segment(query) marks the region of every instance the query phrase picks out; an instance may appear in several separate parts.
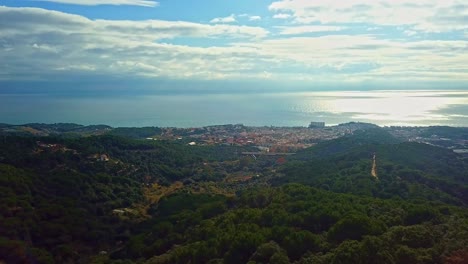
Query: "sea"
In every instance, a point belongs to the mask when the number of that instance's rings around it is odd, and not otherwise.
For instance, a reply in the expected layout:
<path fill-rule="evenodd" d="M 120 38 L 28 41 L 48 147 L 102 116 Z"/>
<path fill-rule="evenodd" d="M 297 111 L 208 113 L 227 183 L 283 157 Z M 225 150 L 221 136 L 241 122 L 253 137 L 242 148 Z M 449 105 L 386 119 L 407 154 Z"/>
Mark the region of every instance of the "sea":
<path fill-rule="evenodd" d="M 141 127 L 148 126 L 171 127 L 196 127 L 226 124 L 242 124 L 252 126 L 306 126 L 312 121 L 321 121 L 329 125 L 351 122 L 368 122 L 383 126 L 419 126 L 442 125 L 468 127 L 468 91 L 462 90 L 378 90 L 374 91 L 331 91 L 256 93 L 196 94 L 111 95 L 105 96 L 79 95 L 23 94 L 0 94 L 0 123 L 16 124 L 35 123 L 76 123 L 85 125 L 94 124 L 104 124 L 116 127 Z"/>

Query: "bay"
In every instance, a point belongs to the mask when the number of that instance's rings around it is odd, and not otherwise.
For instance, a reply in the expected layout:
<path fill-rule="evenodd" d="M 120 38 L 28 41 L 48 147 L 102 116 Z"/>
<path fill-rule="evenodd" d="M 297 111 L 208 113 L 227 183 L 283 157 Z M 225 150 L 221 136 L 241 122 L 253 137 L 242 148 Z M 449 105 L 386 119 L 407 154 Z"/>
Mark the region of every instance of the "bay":
<path fill-rule="evenodd" d="M 320 91 L 285 93 L 179 94 L 120 96 L 116 95 L 102 96 L 78 96 L 35 94 L 0 94 L 0 123 L 19 124 L 36 122 L 45 123 L 56 123 L 61 122 L 86 124 L 105 124 L 113 126 L 141 127 L 146 126 L 181 127 L 197 127 L 211 125 L 242 123 L 251 126 L 306 126 L 312 121 L 324 121 L 328 125 L 350 122 L 368 122 L 384 126 L 394 125 L 417 126 L 437 125 L 468 126 L 468 91 L 460 90 L 407 90 L 403 91 L 385 90 L 375 91 Z"/>

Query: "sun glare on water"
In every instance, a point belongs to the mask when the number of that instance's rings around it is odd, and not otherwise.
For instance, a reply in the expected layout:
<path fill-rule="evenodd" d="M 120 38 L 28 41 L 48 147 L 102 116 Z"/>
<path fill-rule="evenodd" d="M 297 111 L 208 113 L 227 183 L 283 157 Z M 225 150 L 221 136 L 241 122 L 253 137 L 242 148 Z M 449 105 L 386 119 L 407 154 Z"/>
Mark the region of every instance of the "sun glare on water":
<path fill-rule="evenodd" d="M 440 122 L 449 120 L 454 116 L 439 112 L 442 110 L 454 105 L 468 105 L 468 92 L 462 91 L 434 91 L 422 90 L 420 91 L 380 91 L 358 92 L 354 91 L 346 92 L 326 92 L 308 93 L 309 102 L 314 101 L 319 97 L 321 98 L 320 103 L 322 108 L 329 112 L 336 114 L 350 115 L 353 120 L 364 120 L 377 123 L 384 123 L 390 125 L 415 125 L 427 122 Z"/>

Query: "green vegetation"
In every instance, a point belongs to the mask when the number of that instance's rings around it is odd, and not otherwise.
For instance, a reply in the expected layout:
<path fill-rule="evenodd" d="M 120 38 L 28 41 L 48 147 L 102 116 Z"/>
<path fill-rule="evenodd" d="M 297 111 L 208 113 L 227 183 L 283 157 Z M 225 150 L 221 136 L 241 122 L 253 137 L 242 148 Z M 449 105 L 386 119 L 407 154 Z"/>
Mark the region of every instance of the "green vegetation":
<path fill-rule="evenodd" d="M 119 127 L 121 128 L 116 128 L 109 132 L 109 134 L 118 136 L 131 138 L 138 139 L 142 139 L 150 137 L 159 136 L 162 130 L 160 128 L 154 127 L 133 128 L 125 127 Z"/>
<path fill-rule="evenodd" d="M 338 194 L 296 184 L 292 184 L 279 187 L 248 190 L 241 193 L 237 198 L 228 199 L 218 196 L 179 194 L 173 195 L 161 201 L 159 206 L 153 213 L 153 218 L 132 229 L 134 235 L 127 246 L 111 255 L 111 259 L 146 259 L 148 263 L 205 263 L 209 261 L 222 260 L 227 263 L 246 263 L 250 261 L 269 263 L 276 259 L 282 263 L 297 261 L 301 263 L 317 262 L 322 263 L 439 263 L 454 250 L 467 245 L 468 241 L 468 230 L 467 211 L 456 207 L 427 202 L 412 203 L 401 200 L 385 200 L 346 194 Z"/>
<path fill-rule="evenodd" d="M 286 176 L 274 180 L 275 184 L 282 184 L 288 182 L 297 182 L 337 192 L 343 192 L 383 198 L 417 199 L 430 200 L 465 206 L 468 204 L 468 162 L 450 150 L 423 144 L 407 142 L 397 143 L 391 136 L 371 131 L 365 131 L 371 140 L 362 139 L 362 133 L 352 136 L 322 143 L 311 149 L 307 149 L 293 158 L 281 171 Z M 370 177 L 373 154 L 376 154 L 376 159 L 378 179 Z M 382 136 L 381 140 L 375 140 Z"/>
<path fill-rule="evenodd" d="M 323 142 L 294 156 L 282 158 L 239 156 L 246 148 L 227 146 L 189 146 L 183 141 L 145 140 L 139 139 L 157 134 L 158 128 L 120 129 L 99 136 L 72 137 L 68 135 L 40 137 L 36 136 L 1 136 L 0 141 L 0 262 L 13 263 L 464 263 L 468 254 L 468 161 L 450 150 L 417 143 L 400 142 L 381 129 L 372 127 L 338 139 Z M 62 124 L 54 130 L 75 131 L 81 127 Z M 371 176 L 372 160 L 375 153 L 377 177 Z"/>
<path fill-rule="evenodd" d="M 422 132 L 422 136 L 427 136 L 429 137 L 435 135 L 447 138 L 447 137 L 455 139 L 468 140 L 468 128 L 446 127 L 448 126 L 432 126 L 427 129 L 423 134 Z"/>

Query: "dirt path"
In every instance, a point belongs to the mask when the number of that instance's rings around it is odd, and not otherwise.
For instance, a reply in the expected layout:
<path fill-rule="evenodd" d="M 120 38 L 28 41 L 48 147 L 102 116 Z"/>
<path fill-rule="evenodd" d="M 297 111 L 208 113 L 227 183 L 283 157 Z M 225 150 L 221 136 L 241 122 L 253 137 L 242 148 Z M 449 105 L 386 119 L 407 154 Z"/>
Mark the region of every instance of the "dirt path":
<path fill-rule="evenodd" d="M 371 171 L 371 175 L 376 178 L 378 179 L 376 168 L 376 155 L 374 152 L 373 159 L 373 163 Z"/>

